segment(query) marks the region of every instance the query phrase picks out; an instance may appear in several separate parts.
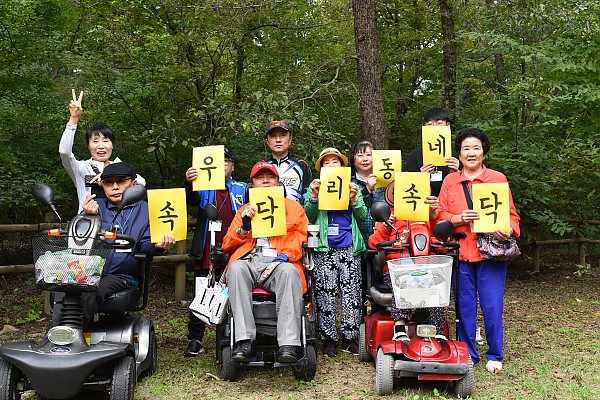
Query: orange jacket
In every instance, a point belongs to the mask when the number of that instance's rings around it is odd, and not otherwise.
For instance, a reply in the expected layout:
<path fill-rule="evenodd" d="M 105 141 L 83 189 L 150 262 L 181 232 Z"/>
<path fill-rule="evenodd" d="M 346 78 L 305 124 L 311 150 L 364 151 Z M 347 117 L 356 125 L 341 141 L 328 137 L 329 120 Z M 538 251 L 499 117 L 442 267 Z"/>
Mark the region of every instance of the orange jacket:
<path fill-rule="evenodd" d="M 302 281 L 303 292 L 306 292 L 307 288 L 306 280 L 302 263 L 302 244 L 307 241 L 307 233 L 308 219 L 303 208 L 297 201 L 292 200 L 285 198 L 287 234 L 282 236 L 274 236 L 270 238 L 271 245 L 276 249 L 278 255 L 283 254 L 288 256 L 289 262 L 293 264 L 299 273 Z M 256 245 L 256 239 L 252 237 L 252 230 L 245 236 L 239 235 L 236 231 L 242 224 L 242 213 L 250 204 L 245 204 L 237 212 L 228 230 L 223 242 L 222 247 L 224 251 L 231 254 L 228 265 L 252 251 Z"/>
<path fill-rule="evenodd" d="M 449 220 L 455 215 L 461 214 L 463 210 L 468 209 L 467 203 L 462 182 L 467 181 L 470 190 L 472 183 L 494 183 L 507 182 L 507 178 L 503 173 L 484 167 L 481 174 L 472 181 L 465 177 L 462 171 L 455 172 L 448 175 L 443 182 L 439 197 L 438 220 Z M 467 236 L 459 241 L 460 247 L 459 254 L 461 260 L 472 262 L 482 261 L 476 242 L 477 234 L 472 232 L 470 228 L 470 224 L 463 224 L 455 227 L 454 233 L 461 232 L 465 233 Z M 519 217 L 513 202 L 512 194 L 509 188 L 510 210 L 510 225 L 513 230 L 512 236 L 516 237 L 520 236 Z"/>

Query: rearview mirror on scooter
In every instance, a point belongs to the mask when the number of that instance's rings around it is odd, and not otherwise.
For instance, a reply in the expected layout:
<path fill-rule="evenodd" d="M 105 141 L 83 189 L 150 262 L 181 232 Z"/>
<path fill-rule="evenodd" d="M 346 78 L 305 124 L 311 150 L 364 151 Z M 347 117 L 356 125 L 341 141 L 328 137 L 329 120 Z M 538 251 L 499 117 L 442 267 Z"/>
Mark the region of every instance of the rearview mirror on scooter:
<path fill-rule="evenodd" d="M 141 185 L 135 185 L 129 187 L 125 189 L 122 195 L 122 200 L 115 214 L 111 223 L 111 226 L 114 226 L 116 219 L 123 209 L 127 206 L 131 205 L 144 199 L 147 191 L 145 187 Z"/>
<path fill-rule="evenodd" d="M 434 236 L 443 242 L 447 242 L 450 236 L 454 230 L 454 224 L 447 220 L 443 220 L 436 223 L 433 227 L 433 232 Z"/>
<path fill-rule="evenodd" d="M 374 221 L 386 223 L 391 215 L 391 210 L 388 204 L 384 202 L 376 202 L 371 206 L 370 213 Z"/>
<path fill-rule="evenodd" d="M 204 208 L 203 212 L 205 217 L 209 220 L 214 220 L 218 219 L 218 211 L 215 205 L 211 204 L 207 204 Z"/>
<path fill-rule="evenodd" d="M 36 183 L 32 189 L 32 194 L 35 199 L 39 202 L 50 208 L 54 212 L 58 219 L 60 224 L 62 222 L 61 218 L 54 204 L 54 195 L 52 189 L 46 185 L 41 183 Z"/>
<path fill-rule="evenodd" d="M 385 202 L 376 202 L 371 206 L 370 213 L 374 221 L 381 222 L 388 226 L 395 232 L 396 236 L 396 242 L 400 241 L 400 233 L 396 227 L 392 224 L 390 224 L 389 220 L 391 213 L 391 209 L 389 205 Z"/>

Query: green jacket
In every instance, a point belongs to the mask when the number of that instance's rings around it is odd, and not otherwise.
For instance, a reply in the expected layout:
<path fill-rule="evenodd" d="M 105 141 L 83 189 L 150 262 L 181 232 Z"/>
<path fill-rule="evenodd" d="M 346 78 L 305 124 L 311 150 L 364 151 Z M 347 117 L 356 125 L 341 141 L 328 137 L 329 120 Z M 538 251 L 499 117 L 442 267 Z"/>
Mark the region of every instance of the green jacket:
<path fill-rule="evenodd" d="M 309 187 L 305 196 L 304 209 L 311 224 L 317 224 L 320 226 L 319 231 L 320 235 L 319 240 L 319 245 L 316 251 L 321 252 L 327 252 L 329 251 L 327 230 L 328 232 L 328 210 L 318 210 L 318 203 L 314 204 L 309 201 L 313 189 Z M 362 195 L 359 190 L 356 197 L 357 200 L 355 204 L 351 206 L 352 210 L 351 231 L 353 242 L 353 254 L 356 256 L 365 250 L 366 246 L 362 237 L 358 224 L 366 219 L 368 214 L 368 210 L 364 202 Z"/>

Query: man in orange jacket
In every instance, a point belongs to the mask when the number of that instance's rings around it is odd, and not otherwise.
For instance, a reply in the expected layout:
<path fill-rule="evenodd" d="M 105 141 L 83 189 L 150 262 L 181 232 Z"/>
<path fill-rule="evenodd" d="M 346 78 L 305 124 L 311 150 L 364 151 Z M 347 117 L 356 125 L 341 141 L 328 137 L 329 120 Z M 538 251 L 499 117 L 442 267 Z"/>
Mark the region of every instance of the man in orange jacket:
<path fill-rule="evenodd" d="M 249 204 L 245 204 L 236 214 L 223 241 L 222 250 L 232 254 L 226 274 L 229 297 L 235 325 L 235 347 L 232 353 L 232 361 L 249 362 L 254 357 L 254 342 L 256 338 L 256 327 L 253 314 L 252 301 L 252 289 L 258 286 L 275 293 L 277 314 L 277 338 L 279 346 L 277 361 L 288 363 L 297 361 L 297 347 L 301 344 L 300 327 L 302 308 L 302 295 L 306 288 L 306 282 L 301 261 L 302 253 L 302 243 L 307 240 L 308 219 L 302 207 L 298 202 L 285 198 L 285 205 L 287 234 L 257 239 L 252 236 L 251 219 L 257 211 Z M 254 165 L 250 175 L 252 187 L 273 187 L 279 185 L 279 175 L 274 165 L 267 162 L 260 162 Z"/>

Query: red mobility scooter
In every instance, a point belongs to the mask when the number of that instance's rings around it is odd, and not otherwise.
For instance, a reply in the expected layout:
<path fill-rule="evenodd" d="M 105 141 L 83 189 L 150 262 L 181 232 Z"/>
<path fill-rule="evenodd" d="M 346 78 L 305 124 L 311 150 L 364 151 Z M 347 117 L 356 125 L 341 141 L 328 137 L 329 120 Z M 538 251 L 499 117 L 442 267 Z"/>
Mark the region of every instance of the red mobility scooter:
<path fill-rule="evenodd" d="M 410 224 L 408 231 L 400 232 L 392 226 L 396 234 L 395 241 L 380 242 L 377 246 L 378 251 L 368 250 L 367 299 L 371 306 L 360 329 L 359 348 L 359 359 L 364 362 L 376 359 L 376 392 L 381 395 L 392 394 L 395 378 L 415 377 L 419 380 L 442 381 L 453 381 L 454 393 L 461 398 L 470 396 L 474 386 L 474 374 L 473 365 L 466 344 L 456 340 L 449 340 L 448 323 L 445 328 L 445 338 L 437 337 L 435 326 L 428 324 L 426 308 L 448 306 L 453 265 L 457 263 L 459 245 L 449 239 L 454 227 L 449 221 L 440 221 L 433 228 L 434 238 L 425 223 Z M 408 343 L 392 339 L 394 335 L 394 323 L 389 310 L 392 300 L 393 289 L 398 309 L 416 309 L 407 325 Z M 391 210 L 386 202 L 378 202 L 371 207 L 371 215 L 375 221 L 387 223 Z M 381 277 L 386 263 L 385 256 L 391 252 L 398 253 L 399 258 L 387 261 L 393 288 L 383 284 Z"/>

